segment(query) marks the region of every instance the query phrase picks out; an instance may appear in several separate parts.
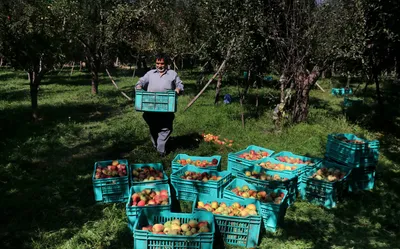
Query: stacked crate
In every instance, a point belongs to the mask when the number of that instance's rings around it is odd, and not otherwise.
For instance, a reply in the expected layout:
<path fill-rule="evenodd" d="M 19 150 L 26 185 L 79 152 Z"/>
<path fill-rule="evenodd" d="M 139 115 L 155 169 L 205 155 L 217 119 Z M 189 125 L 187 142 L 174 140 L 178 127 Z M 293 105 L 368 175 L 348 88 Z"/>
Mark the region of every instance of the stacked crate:
<path fill-rule="evenodd" d="M 353 168 L 352 173 L 349 178 L 349 191 L 368 190 L 373 189 L 375 180 L 376 171 L 379 155 L 379 140 L 374 140 L 370 141 L 365 139 L 360 138 L 352 134 L 330 134 L 328 137 L 325 158 L 332 161 L 337 162 L 343 165 Z"/>

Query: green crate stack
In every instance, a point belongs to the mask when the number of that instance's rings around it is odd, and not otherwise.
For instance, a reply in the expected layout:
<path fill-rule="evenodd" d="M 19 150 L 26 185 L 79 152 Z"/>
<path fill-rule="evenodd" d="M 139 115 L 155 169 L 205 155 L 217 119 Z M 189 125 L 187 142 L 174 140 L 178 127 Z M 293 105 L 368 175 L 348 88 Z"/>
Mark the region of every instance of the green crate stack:
<path fill-rule="evenodd" d="M 337 206 L 337 202 L 341 200 L 344 193 L 348 190 L 348 185 L 349 177 L 352 171 L 352 168 L 333 162 L 324 160 L 319 164 L 319 168 L 315 168 L 313 171 L 308 173 L 308 177 L 306 181 L 305 194 L 305 199 L 312 203 L 317 205 L 321 205 L 327 208 L 332 208 Z M 331 181 L 332 182 L 321 179 L 322 180 L 310 177 L 316 172 L 323 167 L 329 169 L 337 169 L 345 173 L 344 177 L 339 180 Z"/>

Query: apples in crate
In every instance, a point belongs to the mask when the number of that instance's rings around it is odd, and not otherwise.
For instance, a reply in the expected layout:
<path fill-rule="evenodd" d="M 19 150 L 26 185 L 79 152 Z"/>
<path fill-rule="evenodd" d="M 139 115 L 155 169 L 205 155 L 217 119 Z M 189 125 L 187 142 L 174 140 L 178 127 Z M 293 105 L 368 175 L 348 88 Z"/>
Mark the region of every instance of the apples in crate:
<path fill-rule="evenodd" d="M 217 181 L 223 178 L 221 177 L 223 176 L 218 176 L 215 174 L 205 172 L 201 173 L 199 172 L 185 171 L 184 175 L 181 176 L 181 179 L 188 180 L 193 180 L 206 182 L 210 180 L 211 181 Z"/>
<path fill-rule="evenodd" d="M 156 191 L 149 188 L 150 189 L 144 189 L 140 192 L 133 193 L 131 197 L 131 201 L 130 205 L 133 206 L 143 207 L 144 206 L 149 206 L 168 205 L 169 203 L 168 199 L 169 201 L 168 191 L 167 189 L 159 190 L 161 191 L 156 190 Z"/>
<path fill-rule="evenodd" d="M 212 212 L 214 214 L 220 215 L 237 216 L 245 217 L 251 215 L 257 215 L 256 205 L 252 204 L 248 204 L 247 206 L 241 205 L 237 202 L 236 202 L 229 206 L 224 202 L 220 202 L 214 201 L 210 203 L 205 204 L 204 202 L 200 201 L 198 202 L 197 203 L 197 208 Z"/>
<path fill-rule="evenodd" d="M 269 153 L 266 151 L 262 151 L 250 150 L 249 152 L 245 152 L 238 155 L 236 155 L 240 158 L 242 158 L 248 160 L 258 160 L 269 156 Z"/>
<path fill-rule="evenodd" d="M 164 223 L 159 223 L 142 227 L 142 230 L 150 232 L 154 234 L 177 235 L 189 236 L 204 232 L 209 232 L 210 230 L 209 225 L 207 221 L 201 221 L 197 222 L 196 220 L 191 220 L 187 223 L 183 223 L 182 225 L 179 219 L 173 219 L 175 220 L 168 221 Z"/>
<path fill-rule="evenodd" d="M 132 170 L 132 178 L 134 182 L 142 182 L 159 180 L 163 180 L 164 174 L 163 172 L 152 167 L 147 167 L 149 166 L 135 169 Z"/>
<path fill-rule="evenodd" d="M 267 174 L 263 171 L 261 172 L 249 171 L 245 171 L 245 176 L 252 178 L 261 180 L 266 181 L 286 181 L 289 179 L 287 178 L 283 178 L 281 177 L 277 174 L 271 175 Z"/>
<path fill-rule="evenodd" d="M 96 170 L 95 179 L 99 179 L 116 177 L 120 177 L 127 176 L 127 171 L 126 164 L 122 164 L 117 160 L 113 160 L 111 164 L 106 166 L 102 166 L 98 165 L 96 168 Z"/>
<path fill-rule="evenodd" d="M 291 164 L 302 164 L 313 165 L 314 163 L 310 160 L 303 160 L 300 158 L 285 156 L 280 156 L 275 158 L 281 162 L 283 162 Z"/>
<path fill-rule="evenodd" d="M 268 193 L 267 191 L 258 191 L 254 189 L 250 189 L 247 185 L 243 185 L 242 187 L 236 187 L 231 190 L 234 193 L 238 196 L 245 198 L 249 198 L 256 199 L 263 203 L 269 203 L 280 204 L 282 201 L 285 195 L 282 191 L 277 193 L 273 192 Z"/>
<path fill-rule="evenodd" d="M 204 168 L 210 166 L 217 166 L 218 164 L 218 159 L 215 158 L 210 161 L 204 160 L 193 160 L 189 158 L 187 159 L 179 159 L 175 161 L 183 166 L 185 166 L 189 164 Z"/>
<path fill-rule="evenodd" d="M 273 163 L 268 161 L 266 162 L 262 162 L 259 164 L 258 165 L 266 169 L 274 170 L 279 171 L 292 171 L 297 169 L 299 167 L 295 166 L 285 166 L 284 164 L 278 163 Z"/>
<path fill-rule="evenodd" d="M 314 179 L 319 180 L 330 182 L 334 182 L 342 179 L 346 176 L 347 172 L 343 172 L 339 169 L 333 168 L 329 168 L 323 167 L 319 169 L 314 173 L 314 174 L 309 177 Z"/>

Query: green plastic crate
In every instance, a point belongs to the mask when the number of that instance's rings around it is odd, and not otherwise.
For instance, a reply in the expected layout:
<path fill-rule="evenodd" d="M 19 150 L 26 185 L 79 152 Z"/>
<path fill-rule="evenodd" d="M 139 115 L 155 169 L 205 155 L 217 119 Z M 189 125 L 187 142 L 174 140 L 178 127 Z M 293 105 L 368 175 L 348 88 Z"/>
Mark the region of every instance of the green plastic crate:
<path fill-rule="evenodd" d="M 268 157 L 271 157 L 274 153 L 274 151 L 261 147 L 253 145 L 250 145 L 245 149 L 238 152 L 228 154 L 228 159 L 227 170 L 231 172 L 233 176 L 237 176 L 238 173 L 244 169 L 245 169 L 261 161 L 263 159 L 255 160 L 249 160 L 242 158 L 238 157 L 239 155 L 243 153 L 250 152 L 251 150 L 267 152 L 268 153 Z"/>
<path fill-rule="evenodd" d="M 135 223 L 133 235 L 134 241 L 134 249 L 212 249 L 213 247 L 215 232 L 216 231 L 214 217 L 210 212 L 201 211 L 190 213 L 175 213 L 168 211 L 161 211 L 147 210 L 143 209 Z M 186 223 L 191 220 L 202 221 L 207 221 L 209 225 L 210 231 L 189 236 L 177 235 L 154 234 L 150 232 L 141 230 L 142 227 L 159 223 L 163 224 L 168 221 L 174 220 L 175 219 L 179 219 L 181 223 Z"/>
<path fill-rule="evenodd" d="M 126 214 L 128 218 L 128 226 L 133 232 L 133 227 L 137 218 L 139 215 L 141 210 L 144 209 L 149 210 L 152 212 L 166 211 L 170 211 L 171 209 L 171 204 L 172 202 L 171 197 L 171 193 L 170 189 L 169 184 L 159 184 L 155 185 L 153 184 L 151 185 L 142 185 L 132 186 L 129 193 L 129 198 L 127 203 L 126 204 Z M 132 195 L 135 193 L 140 192 L 145 189 L 150 189 L 155 191 L 159 191 L 165 189 L 168 191 L 168 205 L 148 206 L 141 207 L 135 206 L 131 206 L 132 199 Z"/>
<path fill-rule="evenodd" d="M 230 172 L 226 171 L 216 172 L 216 171 L 199 168 L 191 165 L 188 165 L 175 172 L 171 174 L 171 183 L 175 190 L 178 198 L 180 200 L 194 201 L 197 197 L 203 195 L 211 197 L 222 197 L 223 189 L 231 180 L 232 176 Z M 199 181 L 195 180 L 185 180 L 180 178 L 187 171 L 203 173 L 207 173 L 223 177 L 217 181 L 210 180 L 206 182 Z"/>
<path fill-rule="evenodd" d="M 260 205 L 258 201 L 252 199 L 240 200 L 231 200 L 223 198 L 208 198 L 204 197 L 203 199 L 199 198 L 193 204 L 193 210 L 197 212 L 203 209 L 197 209 L 197 202 L 201 201 L 205 204 L 211 204 L 211 202 L 215 201 L 219 203 L 223 202 L 230 206 L 236 202 L 242 206 L 246 206 L 253 203 L 256 207 L 257 215 L 249 215 L 245 217 L 232 216 L 224 215 L 214 214 L 216 225 L 216 229 L 217 235 L 220 235 L 225 243 L 232 245 L 245 247 L 248 248 L 253 248 L 258 245 L 262 219 L 260 214 L 261 210 Z M 208 213 L 212 214 L 211 212 Z"/>
<path fill-rule="evenodd" d="M 277 160 L 273 158 L 267 157 L 269 158 L 265 158 L 257 163 L 257 166 L 259 166 L 271 172 L 279 172 L 289 174 L 293 174 L 298 176 L 299 181 L 303 178 L 308 168 L 306 164 L 296 164 L 296 165 L 283 162 Z M 277 170 L 273 169 L 265 168 L 260 165 L 262 163 L 266 163 L 269 162 L 273 164 L 280 164 L 285 166 L 286 167 L 296 167 L 296 169 L 292 170 Z"/>
<path fill-rule="evenodd" d="M 171 112 L 173 113 L 177 111 L 177 99 L 176 92 L 172 90 L 165 92 L 149 92 L 142 90 L 135 90 L 135 107 L 136 111 L 149 112 Z"/>
<path fill-rule="evenodd" d="M 314 158 L 305 156 L 297 155 L 291 152 L 286 151 L 282 151 L 278 153 L 277 153 L 272 156 L 272 158 L 280 162 L 279 157 L 286 157 L 284 156 L 290 157 L 297 158 L 303 161 L 311 161 L 311 164 L 306 164 L 307 171 L 309 171 L 311 170 L 323 160 L 322 158 Z M 297 165 L 296 163 L 292 165 Z M 291 164 L 293 163 L 289 163 L 287 164 Z"/>
<path fill-rule="evenodd" d="M 346 172 L 346 174 L 343 178 L 338 181 L 333 182 L 329 182 L 312 178 L 306 178 L 305 195 L 305 199 L 312 203 L 317 205 L 321 205 L 327 208 L 331 208 L 336 207 L 338 201 L 340 201 L 342 197 L 344 192 L 348 190 L 348 183 L 349 177 L 352 171 L 352 168 L 341 165 L 334 162 L 324 160 L 319 166 L 319 168 L 325 167 L 329 169 L 330 168 L 335 168 L 339 169 L 343 172 Z M 307 176 L 310 176 L 318 170 L 316 167 L 313 172 L 309 172 Z"/>
<path fill-rule="evenodd" d="M 287 191 L 283 189 L 277 189 L 273 190 L 262 187 L 258 187 L 241 179 L 236 178 L 224 188 L 223 198 L 233 200 L 246 200 L 246 198 L 239 196 L 232 192 L 232 189 L 246 185 L 251 189 L 258 191 L 266 191 L 268 194 L 273 192 L 278 193 L 284 193 L 285 195 L 280 204 L 270 203 L 266 203 L 259 201 L 261 210 L 261 214 L 263 219 L 263 223 L 266 230 L 271 232 L 275 232 L 278 227 L 282 225 L 284 221 L 284 217 L 288 206 L 287 203 Z"/>
<path fill-rule="evenodd" d="M 349 95 L 353 94 L 353 92 L 351 88 L 332 88 L 331 90 L 331 94 L 335 96 Z"/>
<path fill-rule="evenodd" d="M 129 183 L 128 176 L 97 179 L 95 179 L 96 169 L 98 165 L 103 167 L 111 164 L 113 160 L 109 160 L 107 161 L 100 161 L 95 163 L 92 178 L 95 201 L 99 203 L 107 203 L 122 202 L 126 202 L 129 196 Z M 116 160 L 121 164 L 125 164 L 126 166 L 127 174 L 129 174 L 129 169 L 128 160 Z"/>
<path fill-rule="evenodd" d="M 362 99 L 354 98 L 350 98 L 344 97 L 343 105 L 346 107 L 356 106 L 362 104 L 363 102 L 363 100 Z"/>
<path fill-rule="evenodd" d="M 130 164 L 129 169 L 129 178 L 131 186 L 140 185 L 159 184 L 167 184 L 168 182 L 168 177 L 163 169 L 163 165 L 160 163 L 145 163 L 143 164 Z M 138 182 L 140 181 L 133 181 L 132 171 L 135 169 L 142 168 L 144 167 L 151 167 L 155 169 L 163 172 L 163 178 L 162 180 L 146 181 Z"/>
<path fill-rule="evenodd" d="M 378 140 L 374 140 L 370 141 L 358 137 L 352 134 L 329 134 L 328 139 L 325 157 L 342 164 L 354 167 L 361 167 L 376 166 L 379 158 L 379 149 L 380 145 Z M 362 144 L 358 144 L 348 143 L 335 138 L 336 137 L 343 137 L 349 140 L 359 140 L 365 142 Z"/>
<path fill-rule="evenodd" d="M 375 182 L 376 171 L 376 167 L 367 167 L 363 168 L 353 168 L 352 172 L 349 179 L 349 186 L 348 188 L 349 192 L 355 192 L 360 191 L 371 190 L 374 188 Z"/>
<path fill-rule="evenodd" d="M 296 199 L 298 191 L 297 192 L 298 180 L 298 175 L 284 173 L 277 171 L 270 171 L 256 165 L 254 165 L 246 169 L 242 170 L 238 175 L 237 178 L 242 179 L 256 186 L 265 188 L 270 189 L 284 189 L 288 191 L 288 205 L 291 205 Z M 250 177 L 245 175 L 246 170 L 252 172 L 254 171 L 258 173 L 264 172 L 268 175 L 272 176 L 277 175 L 282 178 L 287 178 L 287 181 L 271 180 L 262 180 Z"/>
<path fill-rule="evenodd" d="M 179 154 L 171 161 L 172 173 L 173 173 L 177 171 L 183 167 L 184 166 L 179 163 L 177 163 L 177 160 L 186 159 L 192 159 L 193 163 L 188 164 L 187 165 L 197 166 L 194 163 L 197 160 L 203 161 L 204 160 L 211 161 L 212 159 L 216 159 L 219 161 L 218 162 L 216 166 L 208 166 L 203 169 L 220 171 L 221 169 L 221 158 L 223 158 L 219 155 L 215 155 L 207 157 L 208 156 L 190 156 L 186 154 Z"/>

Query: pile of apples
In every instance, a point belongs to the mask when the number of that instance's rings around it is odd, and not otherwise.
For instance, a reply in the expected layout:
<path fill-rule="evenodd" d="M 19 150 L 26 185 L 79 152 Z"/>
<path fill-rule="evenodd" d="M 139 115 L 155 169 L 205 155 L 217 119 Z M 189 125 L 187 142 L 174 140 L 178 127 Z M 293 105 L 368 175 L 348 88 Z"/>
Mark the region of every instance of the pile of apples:
<path fill-rule="evenodd" d="M 245 176 L 252 178 L 261 180 L 266 181 L 286 181 L 289 179 L 287 178 L 282 178 L 278 175 L 276 174 L 272 176 L 267 174 L 264 172 L 258 172 L 260 173 L 253 171 L 254 172 L 249 171 L 245 171 Z"/>
<path fill-rule="evenodd" d="M 266 191 L 262 191 L 252 190 L 246 185 L 241 186 L 243 187 L 236 187 L 231 190 L 234 193 L 238 196 L 245 198 L 257 199 L 258 200 L 263 203 L 269 203 L 280 204 L 282 201 L 285 195 L 283 192 L 277 193 L 274 192 L 268 193 Z"/>
<path fill-rule="evenodd" d="M 270 162 L 263 162 L 258 165 L 266 169 L 274 170 L 279 171 L 290 171 L 295 170 L 298 168 L 295 166 L 286 166 L 283 164 L 278 164 Z"/>
<path fill-rule="evenodd" d="M 204 204 L 203 202 L 199 201 L 197 204 L 197 208 L 205 210 L 213 213 L 214 214 L 220 215 L 235 216 L 245 217 L 249 215 L 257 215 L 256 206 L 253 204 L 249 204 L 246 206 L 242 206 L 238 203 L 236 202 L 229 206 L 225 203 L 223 202 L 219 203 L 216 201 L 214 201 L 209 204 Z"/>
<path fill-rule="evenodd" d="M 187 159 L 179 159 L 175 161 L 183 166 L 185 166 L 189 164 L 194 165 L 198 167 L 204 168 L 210 166 L 217 166 L 218 164 L 218 160 L 216 159 L 215 158 L 210 161 L 204 160 L 193 160 L 189 158 Z"/>
<path fill-rule="evenodd" d="M 125 164 L 121 164 L 117 161 L 119 160 L 113 160 L 111 164 L 112 165 L 105 166 L 103 167 L 99 165 L 96 168 L 95 179 L 99 179 L 117 177 L 122 177 L 127 176 L 127 171 L 126 166 Z"/>
<path fill-rule="evenodd" d="M 213 175 L 209 173 L 205 172 L 202 173 L 189 171 L 185 171 L 184 175 L 181 176 L 181 179 L 188 180 L 194 180 L 206 182 L 210 180 L 215 181 L 222 179 L 222 177 L 221 176 Z"/>
<path fill-rule="evenodd" d="M 359 144 L 364 144 L 365 142 L 361 140 L 356 139 L 352 140 L 350 140 L 343 136 L 335 136 L 335 139 L 348 143 Z"/>
<path fill-rule="evenodd" d="M 180 235 L 189 236 L 200 233 L 209 232 L 210 232 L 209 225 L 207 221 L 201 221 L 197 222 L 196 220 L 191 220 L 187 223 L 181 224 L 180 220 L 178 219 L 173 219 L 175 220 L 165 222 L 164 224 L 159 224 L 149 225 L 141 228 L 143 229 L 141 230 L 148 231 L 154 234 L 171 235 Z"/>
<path fill-rule="evenodd" d="M 133 181 L 136 182 L 142 182 L 158 180 L 163 180 L 164 175 L 162 171 L 157 170 L 152 167 L 147 166 L 145 167 L 144 167 L 132 170 Z"/>
<path fill-rule="evenodd" d="M 341 172 L 340 169 L 333 168 L 329 168 L 323 167 L 319 169 L 318 170 L 318 171 L 311 176 L 309 177 L 314 179 L 319 180 L 330 182 L 334 182 L 340 180 L 345 177 L 346 173 L 347 172 Z"/>
<path fill-rule="evenodd" d="M 258 160 L 269 156 L 269 153 L 265 151 L 260 151 L 250 150 L 249 152 L 245 152 L 238 155 L 239 158 L 242 158 L 248 160 Z"/>
<path fill-rule="evenodd" d="M 291 164 L 300 164 L 313 165 L 314 163 L 310 160 L 308 160 L 304 161 L 299 158 L 284 156 L 279 156 L 281 157 L 277 157 L 275 158 L 281 162 L 283 162 Z"/>
<path fill-rule="evenodd" d="M 147 206 L 168 205 L 169 200 L 168 199 L 168 190 L 164 189 L 159 191 L 158 190 L 148 189 L 144 189 L 140 192 L 137 192 L 131 195 L 131 206 L 136 206 L 140 207 Z"/>
<path fill-rule="evenodd" d="M 203 133 L 202 135 L 205 142 L 213 142 L 220 145 L 226 145 L 230 147 L 232 146 L 233 142 L 233 140 L 228 139 L 224 138 L 223 140 L 220 140 L 219 136 L 214 136 L 216 135 L 210 134 L 211 133 L 205 134 Z"/>

